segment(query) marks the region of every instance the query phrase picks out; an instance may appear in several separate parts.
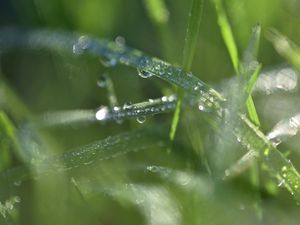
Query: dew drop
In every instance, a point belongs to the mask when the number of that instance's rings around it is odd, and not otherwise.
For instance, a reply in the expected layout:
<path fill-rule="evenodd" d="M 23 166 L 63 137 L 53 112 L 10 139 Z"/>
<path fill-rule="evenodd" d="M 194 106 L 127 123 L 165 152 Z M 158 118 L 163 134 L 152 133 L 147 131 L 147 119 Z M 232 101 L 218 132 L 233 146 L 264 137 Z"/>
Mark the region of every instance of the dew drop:
<path fill-rule="evenodd" d="M 108 115 L 109 111 L 108 107 L 104 106 L 103 106 L 99 108 L 96 113 L 95 116 L 97 120 L 101 121 L 106 119 Z"/>
<path fill-rule="evenodd" d="M 20 203 L 21 202 L 21 198 L 19 196 L 15 196 L 14 200 L 16 204 L 17 203 Z"/>
<path fill-rule="evenodd" d="M 153 76 L 154 74 L 150 72 L 143 70 L 138 69 L 137 72 L 138 70 L 138 75 L 143 78 L 149 78 Z"/>
<path fill-rule="evenodd" d="M 115 39 L 115 43 L 120 47 L 123 47 L 126 43 L 126 42 L 125 38 L 121 36 L 117 36 Z"/>
<path fill-rule="evenodd" d="M 141 116 L 137 118 L 137 122 L 141 124 L 145 122 L 146 121 L 146 117 L 145 116 Z"/>
<path fill-rule="evenodd" d="M 168 101 L 168 97 L 166 96 L 164 96 L 161 98 L 162 102 L 167 102 Z"/>
<path fill-rule="evenodd" d="M 113 109 L 113 111 L 118 112 L 116 111 L 120 111 L 120 107 L 114 106 Z"/>
<path fill-rule="evenodd" d="M 97 83 L 98 87 L 103 88 L 107 86 L 107 79 L 105 75 L 101 75 L 101 77 L 100 75 L 97 81 Z"/>
<path fill-rule="evenodd" d="M 77 55 L 79 55 L 83 53 L 84 51 L 90 47 L 91 43 L 90 39 L 86 36 L 80 36 L 75 44 L 74 43 L 72 50 L 73 48 L 73 53 Z"/>
<path fill-rule="evenodd" d="M 109 58 L 111 59 L 100 59 L 101 64 L 106 67 L 113 67 L 117 65 L 117 60 L 113 58 Z"/>
<path fill-rule="evenodd" d="M 16 186 L 20 186 L 22 182 L 20 181 L 15 181 L 14 184 Z"/>
<path fill-rule="evenodd" d="M 280 187 L 285 183 L 285 180 L 283 178 L 278 184 L 277 186 Z"/>
<path fill-rule="evenodd" d="M 125 104 L 124 102 L 123 109 L 125 110 L 132 109 L 133 108 L 133 104 L 130 102 L 126 102 Z"/>
<path fill-rule="evenodd" d="M 282 172 L 283 172 L 287 171 L 287 167 L 285 166 L 282 167 Z"/>
<path fill-rule="evenodd" d="M 176 96 L 172 95 L 168 97 L 168 101 L 171 102 L 175 101 L 176 100 Z"/>
<path fill-rule="evenodd" d="M 199 104 L 198 109 L 201 111 L 205 111 L 205 107 L 203 105 Z"/>

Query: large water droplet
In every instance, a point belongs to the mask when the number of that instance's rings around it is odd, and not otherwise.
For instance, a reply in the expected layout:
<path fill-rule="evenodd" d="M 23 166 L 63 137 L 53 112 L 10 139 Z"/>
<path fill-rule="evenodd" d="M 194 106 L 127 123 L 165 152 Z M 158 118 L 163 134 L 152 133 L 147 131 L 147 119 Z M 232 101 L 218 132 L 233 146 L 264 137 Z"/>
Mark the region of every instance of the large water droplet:
<path fill-rule="evenodd" d="M 205 111 L 205 107 L 203 105 L 199 104 L 198 109 L 201 111 Z"/>
<path fill-rule="evenodd" d="M 143 78 L 149 78 L 153 76 L 154 74 L 150 72 L 138 69 L 137 72 L 138 70 L 138 75 Z"/>
<path fill-rule="evenodd" d="M 113 109 L 113 111 L 118 112 L 116 111 L 120 111 L 120 107 L 116 106 L 114 106 Z"/>
<path fill-rule="evenodd" d="M 91 43 L 90 39 L 86 36 L 80 36 L 77 41 L 73 46 L 73 50 L 72 48 L 74 54 L 79 55 L 83 53 L 84 51 L 90 47 Z"/>
<path fill-rule="evenodd" d="M 162 102 L 167 102 L 168 101 L 168 97 L 166 96 L 164 96 L 161 98 Z"/>
<path fill-rule="evenodd" d="M 109 112 L 109 110 L 107 106 L 103 106 L 99 108 L 96 113 L 95 116 L 97 120 L 101 121 L 106 119 Z"/>
<path fill-rule="evenodd" d="M 117 36 L 115 39 L 115 43 L 120 47 L 121 47 L 125 46 L 126 42 L 125 38 L 121 36 Z"/>
<path fill-rule="evenodd" d="M 145 122 L 146 121 L 146 117 L 145 116 L 141 116 L 137 118 L 137 122 L 141 124 Z"/>

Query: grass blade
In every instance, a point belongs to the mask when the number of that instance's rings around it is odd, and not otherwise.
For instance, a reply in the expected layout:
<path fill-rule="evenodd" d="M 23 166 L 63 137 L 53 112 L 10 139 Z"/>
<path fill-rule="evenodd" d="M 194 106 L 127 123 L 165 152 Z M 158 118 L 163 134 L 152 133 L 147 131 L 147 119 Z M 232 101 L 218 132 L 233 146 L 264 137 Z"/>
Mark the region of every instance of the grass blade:
<path fill-rule="evenodd" d="M 218 18 L 218 22 L 221 32 L 224 41 L 229 53 L 233 66 L 234 69 L 237 74 L 239 74 L 239 60 L 238 51 L 234 38 L 231 27 L 224 9 L 222 2 L 222 0 L 213 0 L 216 10 Z"/>
<path fill-rule="evenodd" d="M 300 71 L 300 49 L 296 44 L 280 33 L 276 30 L 272 29 L 267 33 L 267 37 L 273 44 L 278 53 L 283 57 L 293 66 L 299 71 Z"/>
<path fill-rule="evenodd" d="M 188 25 L 186 35 L 184 48 L 183 53 L 183 58 L 182 62 L 183 68 L 186 71 L 190 71 L 193 60 L 196 44 L 198 37 L 200 26 L 201 19 L 202 15 L 203 5 L 203 1 L 201 0 L 193 0 L 189 17 Z M 176 132 L 179 121 L 182 102 L 183 97 L 184 95 L 183 91 L 179 90 L 178 93 L 178 99 L 175 111 L 173 117 L 170 131 L 169 136 L 170 140 L 173 141 L 175 137 Z"/>
<path fill-rule="evenodd" d="M 25 31 L 13 29 L 8 30 L 0 30 L 0 44 L 3 51 L 13 48 L 22 47 L 28 47 L 34 49 L 47 49 L 53 51 L 66 51 L 68 52 L 73 51 L 73 45 L 80 45 L 82 49 L 81 55 L 82 53 L 88 54 L 103 58 L 118 63 L 135 68 L 142 73 L 147 73 L 149 78 L 152 74 L 153 75 L 179 87 L 194 96 L 198 96 L 200 101 L 199 104 L 203 105 L 209 111 L 214 111 L 220 109 L 220 106 L 225 99 L 215 90 L 189 72 L 187 72 L 181 68 L 170 64 L 157 58 L 150 57 L 138 50 L 130 48 L 125 46 L 121 46 L 103 39 L 96 39 L 85 36 L 63 32 L 56 32 L 44 30 L 27 32 Z M 83 45 L 82 40 L 85 40 Z"/>

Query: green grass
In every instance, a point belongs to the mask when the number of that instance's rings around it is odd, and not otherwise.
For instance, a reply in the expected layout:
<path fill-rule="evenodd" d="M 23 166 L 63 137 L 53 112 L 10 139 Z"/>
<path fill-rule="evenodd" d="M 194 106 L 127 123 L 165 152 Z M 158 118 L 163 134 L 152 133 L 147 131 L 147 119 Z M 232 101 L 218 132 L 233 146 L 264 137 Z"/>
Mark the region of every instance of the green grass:
<path fill-rule="evenodd" d="M 182 66 L 185 71 L 190 71 L 193 60 L 200 27 L 201 17 L 202 16 L 203 4 L 204 4 L 202 0 L 193 0 L 190 13 L 189 16 L 189 20 L 186 34 L 184 47 L 183 54 Z M 182 105 L 182 100 L 184 96 L 184 92 L 180 90 L 177 91 L 178 98 L 177 103 L 173 117 L 169 137 L 171 141 L 172 142 L 173 142 L 176 134 L 176 132 L 180 117 L 180 113 Z"/>
<path fill-rule="evenodd" d="M 299 219 L 300 183 L 298 152 L 299 141 L 296 135 L 300 128 L 296 71 L 279 63 L 286 61 L 299 70 L 299 50 L 297 45 L 274 29 L 264 34 L 264 30 L 272 25 L 295 41 L 297 37 L 286 24 L 295 25 L 294 21 L 284 22 L 283 17 L 292 18 L 278 7 L 272 10 L 260 1 L 236 1 L 228 2 L 217 0 L 206 2 L 199 0 L 187 2 L 170 2 L 159 0 L 145 0 L 140 6 L 130 2 L 123 4 L 117 0 L 110 2 L 103 1 L 101 6 L 91 0 L 77 5 L 85 14 L 84 18 L 79 15 L 72 1 L 58 2 L 35 4 L 38 14 L 23 7 L 24 13 L 41 19 L 55 18 L 66 24 L 60 26 L 48 25 L 41 29 L 0 28 L 1 71 L 0 82 L 0 224 L 203 224 L 274 224 L 298 224 Z M 99 27 L 87 26 L 89 20 L 98 20 L 92 16 L 97 14 L 103 18 L 116 18 L 120 23 L 110 19 L 107 27 L 102 20 Z M 291 2 L 278 1 L 272 2 L 275 6 L 280 3 L 292 13 Z M 114 41 L 115 33 L 126 36 L 126 44 Z M 238 8 L 243 10 L 248 19 L 236 18 Z M 68 20 L 63 20 L 66 5 L 68 8 Z M 74 24 L 79 32 L 68 31 Z M 245 27 L 239 31 L 238 19 Z M 166 152 L 172 146 L 172 155 Z M 251 28 L 257 21 L 262 23 Z"/>

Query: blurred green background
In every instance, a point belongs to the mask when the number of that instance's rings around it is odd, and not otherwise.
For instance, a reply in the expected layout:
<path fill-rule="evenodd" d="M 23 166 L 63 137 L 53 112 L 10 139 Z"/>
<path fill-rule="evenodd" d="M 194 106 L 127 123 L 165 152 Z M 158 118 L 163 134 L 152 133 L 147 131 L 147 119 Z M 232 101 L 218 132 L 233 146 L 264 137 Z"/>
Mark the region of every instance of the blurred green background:
<path fill-rule="evenodd" d="M 12 196 L 19 196 L 21 200 L 10 214 L 0 220 L 1 224 L 180 224 L 297 224 L 299 220 L 299 209 L 289 195 L 282 189 L 278 190 L 276 182 L 266 177 L 259 192 L 262 196 L 261 200 L 253 203 L 255 192 L 249 181 L 248 174 L 227 183 L 223 183 L 210 176 L 201 160 L 201 142 L 198 137 L 208 132 L 206 120 L 189 108 L 184 110 L 182 123 L 179 128 L 175 154 L 171 157 L 164 154 L 164 148 L 153 147 L 149 150 L 125 155 L 115 159 L 61 173 L 55 173 L 44 178 L 27 181 L 23 184 L 12 187 L 3 184 L 0 200 L 3 203 Z M 102 65 L 97 58 L 85 55 L 80 56 L 59 52 L 17 48 L 8 52 L 1 52 L 1 77 L 25 106 L 26 110 L 19 106 L 2 108 L 18 134 L 22 124 L 45 112 L 60 110 L 95 109 L 102 105 L 108 105 L 107 90 L 97 85 L 97 80 L 105 73 L 111 77 L 119 104 L 122 105 L 126 102 L 139 102 L 152 98 L 157 98 L 176 89 L 165 82 L 154 78 L 144 79 L 138 76 L 136 70 L 122 66 L 108 68 Z M 182 54 L 191 0 L 166 0 L 166 20 L 161 23 L 155 22 L 148 11 L 146 1 L 140 0 L 87 0 L 83 1 L 67 0 L 9 0 L 1 0 L 0 5 L 0 27 L 19 27 L 29 29 L 44 29 L 77 32 L 114 41 L 117 36 L 125 37 L 126 45 L 179 66 L 182 59 Z M 300 45 L 300 0 L 227 0 L 223 2 L 229 18 L 238 47 L 240 56 L 247 45 L 252 27 L 259 23 L 262 27 L 262 35 L 258 59 L 266 69 L 285 63 L 265 37 L 265 32 L 270 28 L 275 28 Z M 146 123 L 140 124 L 133 119 L 119 123 L 100 124 L 96 123 L 78 124 L 52 128 L 38 129 L 38 133 L 45 142 L 50 154 L 55 154 L 123 132 L 152 126 L 162 130 L 167 136 L 171 113 L 147 119 Z M 199 79 L 214 85 L 235 75 L 230 59 L 219 30 L 216 13 L 212 1 L 205 0 L 203 15 L 192 71 Z M 292 113 L 286 108 L 281 114 L 275 113 L 272 117 L 272 108 L 264 108 L 266 101 L 265 97 L 257 96 L 258 111 L 262 119 L 264 131 L 271 128 L 281 117 Z M 188 179 L 182 174 L 172 175 L 171 182 L 165 177 L 136 171 L 139 165 L 148 166 L 153 164 L 171 167 L 179 171 L 188 171 Z M 6 166 L 0 167 L 5 169 L 24 164 L 27 161 L 16 153 L 11 153 Z M 197 186 L 179 187 L 174 180 L 177 176 L 195 181 Z M 298 94 L 293 100 L 287 101 L 287 105 L 296 105 L 290 110 L 299 111 Z M 294 138 L 289 145 L 283 146 L 293 151 L 299 143 L 298 139 Z M 299 152 L 294 152 L 290 154 L 298 162 Z M 145 140 L 136 140 L 135 145 L 143 145 Z M 33 135 L 25 133 L 23 137 L 30 139 Z M 264 217 L 257 216 L 257 211 L 261 211 Z M 149 141 L 159 139 L 150 136 Z M 278 110 L 284 106 L 273 106 Z M 28 110 L 28 116 L 22 115 Z M 124 184 L 134 184 L 138 186 L 130 186 Z M 124 149 L 132 147 L 124 145 Z"/>

